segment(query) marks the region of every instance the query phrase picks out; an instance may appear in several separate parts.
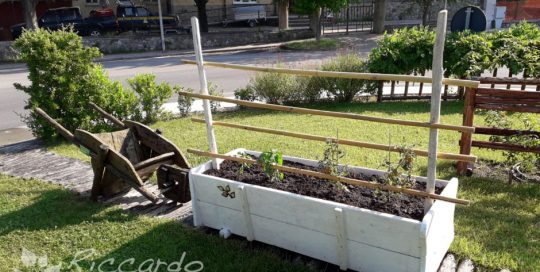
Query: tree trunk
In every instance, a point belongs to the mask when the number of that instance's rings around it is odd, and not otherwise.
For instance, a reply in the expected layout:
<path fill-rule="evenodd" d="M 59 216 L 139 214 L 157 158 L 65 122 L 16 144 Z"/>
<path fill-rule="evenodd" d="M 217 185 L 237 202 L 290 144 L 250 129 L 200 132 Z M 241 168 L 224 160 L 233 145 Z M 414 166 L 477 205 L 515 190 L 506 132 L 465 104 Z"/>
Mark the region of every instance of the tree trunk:
<path fill-rule="evenodd" d="M 208 33 L 209 29 L 208 28 L 208 20 L 206 10 L 206 6 L 207 0 L 196 0 L 195 2 L 197 7 L 199 23 L 200 27 L 200 31 L 204 33 Z"/>
<path fill-rule="evenodd" d="M 384 33 L 385 26 L 386 8 L 386 1 L 388 0 L 377 0 L 376 2 L 375 0 L 374 12 L 373 29 L 373 33 L 380 34 Z"/>
<path fill-rule="evenodd" d="M 317 8 L 310 16 L 310 29 L 313 31 L 315 39 L 319 42 L 322 36 L 321 20 L 322 12 L 322 8 Z"/>
<path fill-rule="evenodd" d="M 28 29 L 33 29 L 31 30 L 38 28 L 38 24 L 37 20 L 36 11 L 37 0 L 22 0 L 21 2 L 23 10 L 23 14 L 25 21 L 27 30 Z"/>
<path fill-rule="evenodd" d="M 279 29 L 281 30 L 285 30 L 289 28 L 289 4 L 288 0 L 284 1 L 282 1 L 278 3 L 278 9 L 279 25 Z"/>

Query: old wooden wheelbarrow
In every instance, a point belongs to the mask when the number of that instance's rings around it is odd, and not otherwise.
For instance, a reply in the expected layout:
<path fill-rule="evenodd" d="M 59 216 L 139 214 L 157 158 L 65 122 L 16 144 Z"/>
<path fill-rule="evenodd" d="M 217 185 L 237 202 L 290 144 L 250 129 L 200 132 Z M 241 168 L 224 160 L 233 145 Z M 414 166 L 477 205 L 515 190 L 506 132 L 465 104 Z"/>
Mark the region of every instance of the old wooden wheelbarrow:
<path fill-rule="evenodd" d="M 98 133 L 94 134 L 78 128 L 73 134 L 38 107 L 33 110 L 55 128 L 58 133 L 80 148 L 82 152 L 90 156 L 94 175 L 90 198 L 97 201 L 98 197 L 109 198 L 127 192 L 132 188 L 136 190 L 149 200 L 155 203 L 159 201 L 161 197 L 146 189 L 143 184 L 157 171 L 157 181 L 160 195 L 175 202 L 185 203 L 190 200 L 188 176 L 190 165 L 182 153 L 173 143 L 161 136 L 159 131 L 155 131 L 140 123 L 128 120 L 121 121 L 94 104 L 89 104 L 105 118 L 121 129 L 110 133 Z"/>

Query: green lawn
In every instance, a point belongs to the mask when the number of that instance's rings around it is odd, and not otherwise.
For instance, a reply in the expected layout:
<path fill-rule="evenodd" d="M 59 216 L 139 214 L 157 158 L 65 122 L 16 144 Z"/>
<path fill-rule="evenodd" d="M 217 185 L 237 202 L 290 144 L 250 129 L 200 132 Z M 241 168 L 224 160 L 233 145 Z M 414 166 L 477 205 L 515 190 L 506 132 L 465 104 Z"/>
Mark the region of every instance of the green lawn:
<path fill-rule="evenodd" d="M 88 259 L 77 262 L 84 271 L 90 271 L 93 262 L 95 272 L 99 264 L 105 262 L 101 271 L 113 271 L 124 260 L 136 258 L 132 267 L 129 263 L 122 267 L 124 271 L 136 270 L 146 259 L 154 259 L 154 271 L 158 259 L 169 264 L 180 261 L 183 252 L 185 252 L 183 267 L 191 262 L 198 261 L 203 263 L 205 271 L 310 271 L 306 267 L 283 260 L 276 253 L 261 249 L 253 248 L 245 241 L 234 239 L 224 240 L 213 234 L 208 234 L 186 227 L 174 221 L 139 216 L 121 211 L 118 207 L 90 202 L 58 186 L 35 180 L 29 181 L 0 175 L 0 243 L 0 271 L 11 271 L 15 268 L 25 271 L 44 271 L 25 267 L 21 261 L 21 254 L 23 247 L 39 256 L 47 255 L 49 265 L 62 264 L 62 271 L 77 271 L 75 266 L 67 270 L 74 257 L 81 259 L 88 255 Z M 115 258 L 114 266 L 106 262 L 109 258 Z M 192 264 L 191 269 L 197 269 L 198 265 Z M 159 271 L 166 271 L 163 266 Z"/>
<path fill-rule="evenodd" d="M 473 200 L 474 204 L 469 207 L 458 207 L 456 213 L 456 238 L 450 250 L 459 256 L 472 258 L 476 263 L 489 268 L 506 268 L 519 271 L 540 271 L 540 200 L 540 185 L 519 184 L 510 186 L 505 183 L 506 177 L 496 180 L 462 177 L 460 181 L 460 190 L 459 197 Z M 407 127 L 325 117 L 256 110 L 244 110 L 236 112 L 215 114 L 215 119 L 224 121 L 326 136 L 335 136 L 338 129 L 340 138 L 396 145 L 413 145 L 417 148 L 426 149 L 428 141 L 428 129 Z M 321 157 L 324 143 L 315 142 L 221 127 L 216 127 L 217 141 L 220 153 L 241 147 L 256 150 L 269 150 L 273 148 L 281 150 L 284 154 L 314 159 Z M 312 106 L 321 109 L 411 120 L 427 121 L 429 117 L 429 104 L 424 102 L 388 102 L 383 104 L 371 103 L 329 104 Z M 203 124 L 192 123 L 188 118 L 158 123 L 152 126 L 163 130 L 166 137 L 170 139 L 184 151 L 188 148 L 207 150 L 206 132 Z M 386 152 L 358 148 L 344 147 L 347 153 L 342 162 L 352 165 L 379 168 L 387 154 Z M 461 102 L 443 102 L 441 113 L 441 122 L 449 124 L 461 125 L 463 106 Z M 440 131 L 439 150 L 458 153 L 459 132 Z M 486 150 L 474 149 L 473 153 L 482 159 L 499 161 L 503 160 L 502 153 Z M 455 172 L 452 162 L 440 161 L 438 176 L 448 180 Z M 52 148 L 55 152 L 69 156 L 84 157 L 81 153 L 77 153 L 74 147 L 64 144 Z M 425 175 L 427 160 L 423 158 L 418 160 L 417 174 Z M 195 165 L 209 159 L 186 154 L 191 163 Z M 476 124 L 481 124 L 483 118 L 479 116 L 475 119 Z"/>

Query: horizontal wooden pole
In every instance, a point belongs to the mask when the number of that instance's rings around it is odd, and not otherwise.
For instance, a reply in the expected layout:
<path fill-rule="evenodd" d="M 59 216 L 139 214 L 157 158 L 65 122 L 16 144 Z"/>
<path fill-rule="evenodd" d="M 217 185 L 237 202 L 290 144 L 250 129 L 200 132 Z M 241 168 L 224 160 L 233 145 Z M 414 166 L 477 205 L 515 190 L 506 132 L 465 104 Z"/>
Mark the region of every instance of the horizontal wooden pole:
<path fill-rule="evenodd" d="M 514 106 L 503 104 L 477 104 L 474 106 L 478 109 L 501 111 L 523 112 L 530 113 L 540 113 L 540 107 L 533 106 L 513 105 Z"/>
<path fill-rule="evenodd" d="M 171 160 L 174 158 L 175 154 L 174 152 L 168 152 L 148 159 L 140 162 L 134 165 L 134 170 L 139 170 L 155 164 L 161 163 L 165 161 Z"/>
<path fill-rule="evenodd" d="M 411 121 L 369 116 L 351 113 L 336 112 L 311 109 L 297 107 L 260 103 L 253 102 L 222 97 L 184 92 L 178 92 L 179 95 L 183 95 L 185 96 L 224 102 L 236 104 L 248 107 L 264 109 L 268 109 L 303 114 L 308 114 L 342 118 L 366 121 L 411 126 L 429 128 L 436 128 L 440 129 L 464 132 L 474 132 L 474 127 L 440 124 L 431 124 L 427 122 Z"/>
<path fill-rule="evenodd" d="M 493 149 L 498 150 L 507 150 L 512 151 L 521 152 L 540 153 L 540 148 L 536 147 L 530 147 L 514 144 L 503 143 L 499 142 L 477 141 L 472 141 L 471 146 L 481 148 Z"/>
<path fill-rule="evenodd" d="M 475 132 L 476 134 L 495 135 L 502 136 L 523 135 L 535 135 L 540 137 L 540 131 L 524 130 L 502 129 L 501 128 L 481 127 L 476 127 Z"/>
<path fill-rule="evenodd" d="M 508 77 L 504 78 L 484 77 L 476 77 L 478 78 L 474 78 L 474 80 L 478 80 L 481 84 L 502 84 L 523 85 L 540 85 L 540 79 L 534 78 L 526 78 L 528 79 L 520 78 L 512 78 Z"/>
<path fill-rule="evenodd" d="M 315 70 L 293 69 L 283 68 L 265 67 L 242 65 L 214 62 L 204 62 L 204 66 L 208 66 L 233 69 L 260 72 L 280 73 L 304 76 L 329 77 L 336 78 L 358 79 L 362 80 L 389 81 L 419 82 L 422 83 L 432 83 L 432 78 L 425 76 L 398 75 L 392 74 L 368 73 L 343 72 L 339 72 Z M 459 86 L 473 88 L 477 88 L 481 82 L 478 81 L 464 80 L 447 78 L 443 80 L 443 84 L 446 85 Z M 181 60 L 182 63 L 187 64 L 196 64 L 196 61 L 186 60 Z"/>
<path fill-rule="evenodd" d="M 536 99 L 529 99 L 523 98 L 522 100 L 519 96 L 512 98 L 507 97 L 487 96 L 477 96 L 475 99 L 475 103 L 478 104 L 497 104 L 510 106 L 523 105 L 528 105 L 535 106 L 540 105 L 540 96 Z"/>
<path fill-rule="evenodd" d="M 503 97 L 514 98 L 518 97 L 524 99 L 540 99 L 540 92 L 532 91 L 509 90 L 494 89 L 484 88 L 478 88 L 476 92 L 477 96 L 490 96 Z"/>
<path fill-rule="evenodd" d="M 344 145 L 359 147 L 392 152 L 399 152 L 399 148 L 395 146 L 386 145 L 363 142 L 351 140 L 339 139 L 314 135 L 291 132 L 287 131 L 263 128 L 217 121 L 213 121 L 213 125 L 246 130 L 271 134 L 291 137 L 310 140 L 320 141 L 324 142 L 330 139 Z M 447 153 L 437 153 L 437 158 L 442 159 L 470 162 L 476 162 L 476 156 Z M 428 156 L 428 152 L 424 150 L 413 149 L 412 151 L 419 156 L 426 157 Z M 205 123 L 204 119 L 192 118 L 191 121 L 199 123 Z"/>
<path fill-rule="evenodd" d="M 431 99 L 431 96 L 429 95 L 413 95 L 403 96 L 399 95 L 401 96 L 393 96 L 395 97 L 387 96 L 383 96 L 382 99 L 383 101 L 387 101 L 406 100 L 423 100 L 423 99 L 427 100 Z M 443 96 L 440 98 L 445 99 L 458 99 L 461 97 L 457 95 L 453 95 L 451 96 Z"/>
<path fill-rule="evenodd" d="M 429 193 L 422 191 L 394 186 L 386 185 L 378 183 L 330 175 L 319 172 L 301 169 L 292 167 L 276 165 L 271 165 L 274 169 L 285 172 L 298 174 L 315 177 L 328 180 L 369 188 L 389 191 L 411 195 L 418 197 L 429 198 L 453 203 L 463 205 L 469 205 L 471 201 L 453 198 Z M 258 164 L 255 160 L 238 157 L 212 153 L 193 149 L 187 149 L 188 152 L 196 155 L 227 160 L 236 161 L 241 163 L 254 164 Z"/>

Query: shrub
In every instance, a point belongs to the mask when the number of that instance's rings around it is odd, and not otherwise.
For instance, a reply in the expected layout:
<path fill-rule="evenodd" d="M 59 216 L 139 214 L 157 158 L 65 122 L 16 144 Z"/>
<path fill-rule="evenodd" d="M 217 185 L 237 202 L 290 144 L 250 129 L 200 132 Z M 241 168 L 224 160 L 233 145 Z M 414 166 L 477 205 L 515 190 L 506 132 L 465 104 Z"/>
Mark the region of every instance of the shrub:
<path fill-rule="evenodd" d="M 299 85 L 296 76 L 287 74 L 271 73 L 257 73 L 254 78 L 250 79 L 249 88 L 252 88 L 257 97 L 269 103 L 276 104 L 282 104 L 296 100 L 299 95 Z"/>
<path fill-rule="evenodd" d="M 15 88 L 24 92 L 30 96 L 24 108 L 29 109 L 40 107 L 52 117 L 56 119 L 70 131 L 80 128 L 91 131 L 99 131 L 108 127 L 107 123 L 94 121 L 99 119 L 99 114 L 89 107 L 88 103 L 92 101 L 119 117 L 123 117 L 129 115 L 136 100 L 135 96 L 123 89 L 121 83 L 111 82 L 101 66 L 92 62 L 102 55 L 97 48 L 84 47 L 80 36 L 73 32 L 71 27 L 56 31 L 40 29 L 33 31 L 24 31 L 20 38 L 15 41 L 13 46 L 19 53 L 19 58 L 27 64 L 31 84 L 27 86 L 18 83 L 14 84 Z M 32 131 L 34 135 L 46 139 L 54 137 L 57 132 L 42 119 L 32 111 L 22 118 Z"/>
<path fill-rule="evenodd" d="M 456 32 L 449 35 L 446 40 L 444 54 L 444 65 L 446 77 L 452 75 L 458 78 L 469 78 L 473 76 L 478 76 L 487 69 L 491 68 L 491 63 L 494 59 L 491 44 L 486 35 L 482 33 L 472 33 L 468 31 Z"/>
<path fill-rule="evenodd" d="M 371 81 L 352 79 L 348 79 L 325 77 L 313 77 L 309 87 L 307 89 L 315 88 L 321 91 L 325 91 L 332 95 L 337 102 L 351 102 L 357 94 L 362 93 L 373 94 L 376 90 L 376 83 Z M 353 72 L 357 72 L 359 73 L 367 71 L 367 63 L 355 54 L 339 55 L 337 58 L 322 65 L 321 68 L 324 71 Z"/>
<path fill-rule="evenodd" d="M 433 47 L 435 39 L 435 33 L 428 27 L 415 27 L 409 28 L 398 29 L 392 35 L 385 34 L 372 51 L 369 56 L 369 71 L 376 73 L 407 74 L 416 73 L 421 73 L 431 69 Z"/>
<path fill-rule="evenodd" d="M 514 75 L 524 71 L 538 75 L 539 75 L 538 63 L 540 62 L 540 50 L 539 46 L 540 35 L 540 31 L 536 25 L 530 24 L 525 22 L 516 25 L 512 25 L 508 30 L 494 32 L 488 35 L 488 38 L 492 43 L 494 58 L 493 64 L 491 68 L 507 67 L 510 71 Z"/>
<path fill-rule="evenodd" d="M 223 97 L 223 91 L 222 89 L 218 89 L 218 85 L 215 84 L 211 82 L 208 82 L 208 91 L 209 95 Z M 212 114 L 217 112 L 221 105 L 222 104 L 218 101 L 210 101 L 210 106 Z"/>
<path fill-rule="evenodd" d="M 257 98 L 255 92 L 251 86 L 247 86 L 244 88 L 239 88 L 234 91 L 234 95 L 236 99 L 248 101 L 255 101 Z"/>
<path fill-rule="evenodd" d="M 177 100 L 178 104 L 179 114 L 181 117 L 185 117 L 190 115 L 191 109 L 194 99 L 194 98 L 186 96 L 180 95 L 179 94 Z M 177 86 L 175 86 L 174 89 L 177 94 L 180 91 L 192 93 L 194 93 L 194 90 L 190 88 L 185 88 Z"/>
<path fill-rule="evenodd" d="M 151 74 L 141 74 L 134 77 L 135 78 L 128 79 L 128 83 L 132 90 L 138 94 L 139 98 L 139 107 L 136 108 L 132 119 L 142 121 L 146 123 L 152 123 L 158 121 L 162 112 L 161 106 L 172 96 L 172 88 L 168 83 L 162 82 L 161 84 L 157 85 L 155 81 L 155 75 Z"/>

